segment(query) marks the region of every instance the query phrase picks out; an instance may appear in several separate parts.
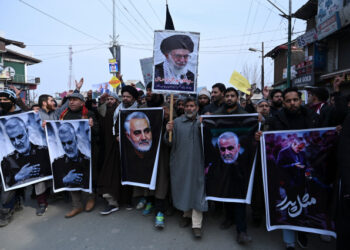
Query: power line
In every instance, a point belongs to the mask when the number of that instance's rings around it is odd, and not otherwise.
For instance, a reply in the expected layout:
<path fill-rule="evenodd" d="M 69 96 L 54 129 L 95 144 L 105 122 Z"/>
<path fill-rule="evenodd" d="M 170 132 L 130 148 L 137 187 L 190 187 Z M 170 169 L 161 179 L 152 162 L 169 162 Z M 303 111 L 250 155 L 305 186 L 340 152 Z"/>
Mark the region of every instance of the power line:
<path fill-rule="evenodd" d="M 71 25 L 66 23 L 51 15 L 31 5 L 27 3 L 23 0 L 18 0 L 22 3 L 37 11 L 50 18 L 64 25 L 65 26 L 70 28 L 84 35 L 100 42 L 104 43 L 105 42 L 87 33 L 76 28 Z"/>
<path fill-rule="evenodd" d="M 113 12 L 108 8 L 102 0 L 98 0 L 100 3 L 106 10 L 108 12 L 113 16 Z"/>
<path fill-rule="evenodd" d="M 74 52 L 73 53 L 75 54 L 89 51 L 96 50 L 105 49 L 109 47 L 107 46 L 103 46 L 105 47 L 93 47 L 88 49 L 78 50 Z M 48 60 L 61 57 L 65 57 L 65 56 L 69 55 L 69 52 L 65 52 L 67 53 L 61 55 L 45 58 L 41 59 L 44 60 Z"/>
<path fill-rule="evenodd" d="M 85 46 L 102 45 L 106 45 L 109 43 L 102 43 L 98 44 L 26 44 L 27 47 L 33 46 L 31 47 L 66 47 L 71 45 L 75 47 L 80 46 Z"/>
<path fill-rule="evenodd" d="M 150 30 L 153 32 L 154 30 L 151 26 L 139 11 L 136 7 L 131 0 L 128 0 L 129 2 L 139 15 L 143 20 Z"/>
<path fill-rule="evenodd" d="M 154 14 L 158 20 L 161 25 L 162 23 L 162 22 L 157 13 L 154 9 L 149 1 L 150 0 L 146 0 L 149 6 L 152 10 Z"/>

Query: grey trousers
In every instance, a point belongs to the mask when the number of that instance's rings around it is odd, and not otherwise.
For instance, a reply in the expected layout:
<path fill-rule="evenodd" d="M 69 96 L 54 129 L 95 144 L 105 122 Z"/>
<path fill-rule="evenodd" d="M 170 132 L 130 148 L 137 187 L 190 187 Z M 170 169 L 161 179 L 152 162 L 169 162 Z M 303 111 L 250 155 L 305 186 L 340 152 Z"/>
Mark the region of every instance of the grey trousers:
<path fill-rule="evenodd" d="M 87 200 L 94 199 L 95 199 L 95 194 L 93 193 L 88 193 L 80 191 L 72 191 L 70 192 L 72 199 L 72 205 L 73 209 L 78 208 L 83 208 L 83 203 L 82 201 L 84 197 L 85 195 Z"/>

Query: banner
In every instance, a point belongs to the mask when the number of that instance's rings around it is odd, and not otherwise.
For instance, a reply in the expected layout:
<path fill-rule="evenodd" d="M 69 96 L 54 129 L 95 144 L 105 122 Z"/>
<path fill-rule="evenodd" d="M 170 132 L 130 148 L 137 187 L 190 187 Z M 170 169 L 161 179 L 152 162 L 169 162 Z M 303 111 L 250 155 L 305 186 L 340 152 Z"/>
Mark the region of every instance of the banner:
<path fill-rule="evenodd" d="M 235 88 L 236 89 L 244 93 L 249 95 L 250 94 L 250 90 L 251 86 L 248 80 L 243 76 L 236 71 L 234 71 L 231 76 L 229 83 L 231 83 Z"/>
<path fill-rule="evenodd" d="M 53 176 L 53 188 L 54 192 L 67 191 L 76 191 L 81 190 L 85 192 L 92 192 L 91 149 L 91 132 L 88 120 L 86 119 L 80 119 L 82 120 L 47 121 L 46 128 L 47 139 Z"/>
<path fill-rule="evenodd" d="M 146 87 L 148 83 L 153 81 L 153 59 L 151 56 L 150 58 L 146 58 L 140 59 L 141 68 L 144 80 L 144 84 Z"/>
<path fill-rule="evenodd" d="M 0 142 L 1 148 L 0 152 L 1 172 L 2 183 L 5 191 L 21 188 L 30 185 L 47 180 L 52 179 L 49 157 L 45 133 L 41 125 L 41 120 L 38 113 L 32 111 L 13 115 L 0 117 Z"/>
<path fill-rule="evenodd" d="M 266 212 L 266 222 L 268 231 L 279 229 L 288 229 L 327 235 L 336 237 L 334 222 L 335 203 L 336 191 L 333 186 L 336 180 L 336 144 L 337 136 L 335 128 L 323 128 L 321 129 L 295 130 L 284 131 L 264 132 L 261 141 L 261 146 Z"/>
<path fill-rule="evenodd" d="M 133 109 L 121 110 L 119 114 L 119 129 L 122 170 L 122 185 L 129 185 L 143 187 L 155 190 L 160 143 L 162 138 L 163 112 L 163 108 L 148 108 L 146 109 Z"/>
<path fill-rule="evenodd" d="M 240 115 L 204 115 L 202 125 L 202 133 L 205 161 L 206 195 L 207 200 L 227 202 L 246 203 L 250 204 L 254 177 L 257 144 L 254 139 L 254 135 L 258 127 L 258 114 L 242 114 Z"/>
<path fill-rule="evenodd" d="M 163 93 L 196 93 L 197 83 L 198 61 L 199 37 L 199 33 L 189 32 L 182 32 L 165 30 L 167 31 L 155 31 L 154 38 L 154 51 L 153 80 L 152 91 Z"/>

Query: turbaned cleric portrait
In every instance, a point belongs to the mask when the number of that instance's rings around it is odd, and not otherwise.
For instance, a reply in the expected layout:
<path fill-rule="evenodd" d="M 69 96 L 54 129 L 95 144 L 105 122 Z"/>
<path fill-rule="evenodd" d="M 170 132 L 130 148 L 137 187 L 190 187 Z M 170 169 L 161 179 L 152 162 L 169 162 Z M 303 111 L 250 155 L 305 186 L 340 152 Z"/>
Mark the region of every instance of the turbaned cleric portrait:
<path fill-rule="evenodd" d="M 198 62 L 198 52 L 199 34 L 187 32 L 161 31 L 156 31 L 155 34 L 154 63 L 154 78 L 153 91 L 166 92 L 189 93 L 194 93 L 196 90 L 197 66 Z"/>

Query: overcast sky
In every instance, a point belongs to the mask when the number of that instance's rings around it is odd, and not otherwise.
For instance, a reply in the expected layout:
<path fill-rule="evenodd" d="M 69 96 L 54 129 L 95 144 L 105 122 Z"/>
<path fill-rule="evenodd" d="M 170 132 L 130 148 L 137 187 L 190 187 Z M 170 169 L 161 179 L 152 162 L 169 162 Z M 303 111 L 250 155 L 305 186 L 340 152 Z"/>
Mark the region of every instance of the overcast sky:
<path fill-rule="evenodd" d="M 28 68 L 28 76 L 41 77 L 41 83 L 38 87 L 37 94 L 61 92 L 68 89 L 69 69 L 69 45 L 73 46 L 73 75 L 78 80 L 82 75 L 85 79 L 84 91 L 90 89 L 93 84 L 109 81 L 111 77 L 108 67 L 108 59 L 112 58 L 108 48 L 112 33 L 112 0 L 0 0 L 0 35 L 10 39 L 24 42 L 27 46 L 25 51 L 43 62 Z M 245 1 L 231 0 L 169 0 L 169 6 L 176 30 L 200 32 L 200 42 L 198 86 L 207 86 L 208 90 L 216 82 L 227 83 L 234 69 L 242 73 L 244 66 L 253 69 L 258 66 L 260 76 L 261 59 L 260 53 L 248 51 L 249 47 L 261 49 L 261 42 L 265 42 L 265 51 L 267 52 L 277 45 L 287 42 L 287 21 L 279 15 L 279 11 L 265 0 L 249 0 Z M 118 41 L 122 46 L 121 70 L 125 80 L 143 80 L 139 59 L 153 56 L 153 31 L 164 29 L 165 17 L 165 0 L 116 0 L 116 29 L 119 36 Z M 265 62 L 265 83 L 272 84 L 273 78 L 273 61 L 268 58 Z M 300 20 L 293 20 L 293 32 L 300 32 L 305 31 L 305 22 Z M 288 0 L 273 0 L 283 11 L 288 12 Z M 308 1 L 305 0 L 294 0 L 292 10 L 294 12 Z M 56 21 L 35 9 L 36 8 L 60 21 Z M 298 37 L 299 33 L 292 37 Z M 68 27 L 60 22 L 66 23 Z M 29 7 L 26 3 L 34 7 Z"/>

